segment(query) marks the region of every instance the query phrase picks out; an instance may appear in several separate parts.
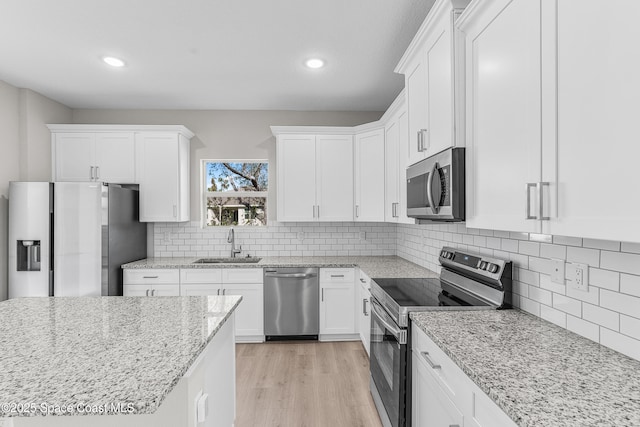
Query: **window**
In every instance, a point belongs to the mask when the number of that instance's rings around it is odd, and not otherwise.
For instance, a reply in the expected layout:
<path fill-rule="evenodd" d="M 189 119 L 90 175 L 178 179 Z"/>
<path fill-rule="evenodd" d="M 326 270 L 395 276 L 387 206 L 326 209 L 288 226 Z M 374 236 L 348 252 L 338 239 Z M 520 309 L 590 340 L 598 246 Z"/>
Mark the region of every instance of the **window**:
<path fill-rule="evenodd" d="M 202 160 L 203 181 L 203 225 L 208 226 L 267 226 L 268 174 L 268 162 L 264 160 Z"/>

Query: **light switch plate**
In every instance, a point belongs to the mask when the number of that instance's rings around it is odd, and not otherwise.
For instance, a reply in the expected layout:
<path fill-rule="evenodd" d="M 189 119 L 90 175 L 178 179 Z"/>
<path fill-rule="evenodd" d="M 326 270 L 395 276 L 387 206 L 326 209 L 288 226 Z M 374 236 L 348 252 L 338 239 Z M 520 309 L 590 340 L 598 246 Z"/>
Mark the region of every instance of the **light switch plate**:
<path fill-rule="evenodd" d="M 558 259 L 552 259 L 551 262 L 551 273 L 550 271 L 551 281 L 554 283 L 561 284 L 565 285 L 565 261 Z"/>

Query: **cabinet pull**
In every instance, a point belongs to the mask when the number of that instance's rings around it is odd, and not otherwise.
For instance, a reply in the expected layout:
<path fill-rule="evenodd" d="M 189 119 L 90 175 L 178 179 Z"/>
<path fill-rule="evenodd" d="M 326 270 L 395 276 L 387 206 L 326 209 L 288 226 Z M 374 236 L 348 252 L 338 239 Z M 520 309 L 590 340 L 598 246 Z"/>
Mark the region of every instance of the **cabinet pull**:
<path fill-rule="evenodd" d="M 95 167 L 96 173 L 96 180 L 98 180 L 100 176 L 98 175 L 100 175 L 99 172 L 99 166 L 97 166 Z"/>
<path fill-rule="evenodd" d="M 421 352 L 421 354 L 433 370 L 441 369 L 441 365 L 434 363 L 431 359 L 428 352 Z"/>
<path fill-rule="evenodd" d="M 361 283 L 366 283 L 366 280 L 362 278 L 359 279 Z"/>
<path fill-rule="evenodd" d="M 551 186 L 549 182 L 539 182 L 537 188 L 538 188 L 539 204 L 539 218 L 542 220 L 548 220 L 552 219 L 548 216 L 544 216 L 544 212 L 543 208 L 544 204 L 543 189 L 545 186 L 547 187 Z"/>
<path fill-rule="evenodd" d="M 363 308 L 363 314 L 366 316 L 368 316 L 368 313 L 366 309 L 366 305 L 368 301 L 369 300 L 365 298 L 364 300 L 363 298 L 363 305 L 362 310 Z"/>
<path fill-rule="evenodd" d="M 320 207 L 321 206 L 317 205 L 317 218 L 320 219 Z"/>
<path fill-rule="evenodd" d="M 223 289 L 222 292 L 223 296 L 226 295 L 226 289 Z"/>
<path fill-rule="evenodd" d="M 355 208 L 356 218 L 360 217 L 359 216 L 359 205 L 356 205 Z"/>
<path fill-rule="evenodd" d="M 146 291 L 146 295 L 148 298 L 149 295 L 149 291 L 151 290 L 147 289 Z"/>
<path fill-rule="evenodd" d="M 419 152 L 419 153 L 423 151 L 422 148 L 422 134 L 420 130 L 418 130 L 417 133 L 417 152 Z"/>
<path fill-rule="evenodd" d="M 92 166 L 90 166 L 90 180 L 93 181 L 94 179 L 94 167 Z"/>
<path fill-rule="evenodd" d="M 316 218 L 316 205 L 313 205 L 313 218 Z"/>
<path fill-rule="evenodd" d="M 322 288 L 321 291 L 321 301 L 324 301 L 324 288 Z"/>
<path fill-rule="evenodd" d="M 173 205 L 173 216 L 174 218 L 177 217 L 177 205 Z"/>
<path fill-rule="evenodd" d="M 344 278 L 344 275 L 330 275 L 330 277 L 335 278 Z"/>
<path fill-rule="evenodd" d="M 538 219 L 538 217 L 530 214 L 531 210 L 531 204 L 530 189 L 538 186 L 538 184 L 536 183 L 526 183 L 526 215 L 525 219 L 527 220 L 531 220 Z"/>
<path fill-rule="evenodd" d="M 148 279 L 156 279 L 158 278 L 157 274 L 156 276 L 143 276 L 143 278 Z"/>
<path fill-rule="evenodd" d="M 217 290 L 217 294 L 219 297 L 220 293 L 220 289 Z"/>
<path fill-rule="evenodd" d="M 426 143 L 426 137 L 428 137 L 428 129 L 421 129 L 422 139 L 422 150 L 423 152 L 428 150 L 429 148 Z"/>

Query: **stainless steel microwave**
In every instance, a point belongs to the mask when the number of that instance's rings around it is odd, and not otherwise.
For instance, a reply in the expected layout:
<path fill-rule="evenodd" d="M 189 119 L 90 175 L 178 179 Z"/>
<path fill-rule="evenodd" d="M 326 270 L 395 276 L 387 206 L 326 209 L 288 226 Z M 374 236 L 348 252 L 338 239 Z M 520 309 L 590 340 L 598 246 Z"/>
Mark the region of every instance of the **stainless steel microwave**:
<path fill-rule="evenodd" d="M 450 148 L 417 163 L 407 168 L 407 216 L 413 218 L 440 221 L 465 221 L 465 148 Z"/>

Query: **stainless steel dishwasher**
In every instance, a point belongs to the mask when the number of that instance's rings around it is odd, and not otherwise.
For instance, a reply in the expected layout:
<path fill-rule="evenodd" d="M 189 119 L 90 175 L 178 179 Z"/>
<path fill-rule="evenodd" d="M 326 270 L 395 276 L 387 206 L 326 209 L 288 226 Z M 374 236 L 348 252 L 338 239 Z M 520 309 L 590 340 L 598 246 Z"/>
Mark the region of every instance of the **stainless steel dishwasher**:
<path fill-rule="evenodd" d="M 276 340 L 299 339 L 318 339 L 319 327 L 319 281 L 317 268 L 264 268 L 264 328 L 266 341 Z"/>

